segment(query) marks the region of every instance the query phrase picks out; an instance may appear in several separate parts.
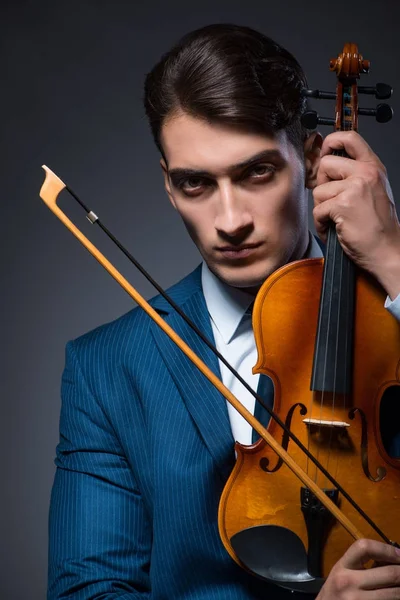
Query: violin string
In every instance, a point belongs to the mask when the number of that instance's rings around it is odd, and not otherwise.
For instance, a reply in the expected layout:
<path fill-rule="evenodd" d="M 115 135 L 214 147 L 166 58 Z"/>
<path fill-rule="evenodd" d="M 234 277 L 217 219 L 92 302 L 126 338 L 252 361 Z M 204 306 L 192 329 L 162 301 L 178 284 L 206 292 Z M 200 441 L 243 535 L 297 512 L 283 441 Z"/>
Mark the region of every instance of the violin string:
<path fill-rule="evenodd" d="M 113 241 L 128 259 L 143 275 L 155 288 L 170 305 L 207 346 L 231 372 L 245 388 L 265 409 L 269 414 L 291 439 L 321 471 L 364 519 L 386 543 L 391 543 L 389 539 L 357 503 L 319 462 L 290 429 L 285 424 L 280 418 L 262 399 L 229 363 L 192 321 L 185 314 L 181 309 L 144 268 L 106 227 L 100 220 L 97 215 L 86 206 L 67 184 L 65 188 L 85 211 L 88 219 L 93 224 L 97 224 L 112 242 Z"/>
<path fill-rule="evenodd" d="M 327 362 L 328 353 L 328 349 L 330 345 L 331 325 L 331 318 L 333 306 L 333 301 L 332 297 L 333 291 L 335 274 L 336 254 L 336 245 L 334 245 L 334 237 L 333 232 L 334 230 L 332 225 L 330 225 L 328 234 L 329 236 L 328 242 L 330 247 L 334 246 L 334 254 L 331 260 L 332 264 L 333 264 L 331 273 L 330 286 L 330 293 L 328 294 L 329 302 L 328 322 L 327 326 L 326 341 L 324 365 L 323 387 L 321 397 L 320 409 L 322 410 L 324 406 L 325 397 L 326 379 Z M 331 439 L 330 437 L 328 447 L 328 457 L 329 455 L 329 446 Z M 333 395 L 332 393 L 331 406 L 332 408 Z M 328 469 L 329 458 L 326 467 Z M 325 444 L 325 440 L 322 440 L 322 443 Z M 332 425 L 329 430 L 332 431 Z M 322 420 L 322 413 L 321 418 Z"/>
<path fill-rule="evenodd" d="M 311 415 L 312 413 L 312 409 L 315 395 L 316 391 L 312 391 L 310 398 L 308 402 L 308 414 Z M 311 437 L 310 430 L 311 424 L 307 431 L 307 448 L 311 454 Z M 311 468 L 312 468 L 309 463 L 309 459 L 306 455 L 306 472 L 312 479 Z M 320 330 L 320 325 L 317 328 L 317 337 Z M 319 311 L 318 319 L 321 320 L 321 315 Z M 324 291 L 322 288 L 321 295 L 323 295 Z M 316 339 L 316 344 L 318 343 Z"/>
<path fill-rule="evenodd" d="M 316 334 L 315 345 L 318 350 L 318 357 L 320 354 L 319 349 L 321 345 L 322 319 L 323 315 L 323 311 L 319 309 L 318 317 L 317 332 Z M 320 306 L 323 306 L 325 302 L 326 290 L 327 285 L 326 276 L 326 271 L 324 267 L 322 285 L 321 289 Z M 313 415 L 312 414 L 312 410 L 314 403 L 315 396 L 320 394 L 318 391 L 313 391 L 312 395 L 311 395 L 308 408 L 309 414 Z M 307 438 L 308 440 L 308 447 L 310 450 L 311 444 L 311 429 L 309 429 Z M 327 255 L 329 251 L 329 231 L 328 229 L 327 248 Z M 314 481 L 315 483 L 316 474 L 316 470 L 314 476 Z"/>
<path fill-rule="evenodd" d="M 335 343 L 333 387 L 332 391 L 331 412 L 331 422 L 334 422 L 336 398 L 338 361 L 339 343 L 339 335 L 341 314 L 342 302 L 342 285 L 343 265 L 344 253 L 338 242 L 335 223 L 331 225 L 330 231 L 332 239 L 335 244 L 335 255 L 333 263 L 332 282 L 335 280 L 336 275 L 335 270 L 337 269 L 336 252 L 338 249 L 340 252 L 339 282 L 339 289 L 337 305 L 337 312 L 336 316 L 337 320 Z M 340 106 L 341 110 L 340 129 L 346 129 L 346 120 L 344 117 L 344 90 L 343 83 L 339 82 L 337 96 L 338 98 L 339 94 L 341 99 Z M 332 451 L 333 425 L 331 425 L 329 439 L 328 448 L 327 469 L 331 468 L 330 467 Z M 337 478 L 339 460 L 336 457 L 335 474 Z M 336 151 L 334 150 L 332 154 L 339 157 L 342 153 L 340 150 Z"/>
<path fill-rule="evenodd" d="M 349 264 L 343 265 L 348 261 L 342 248 L 341 250 L 340 259 L 338 313 L 335 356 L 335 362 L 334 385 L 332 407 L 334 411 L 337 376 L 337 368 L 339 348 L 339 325 L 343 308 L 342 293 L 343 276 L 345 276 L 345 302 L 344 311 L 347 316 L 351 308 L 349 294 L 350 272 L 350 268 Z M 342 361 L 342 365 L 344 365 L 343 400 L 342 404 L 343 414 L 346 414 L 347 396 L 347 379 L 348 371 L 347 366 L 349 353 L 348 342 L 349 332 L 348 323 L 348 319 L 346 319 L 344 346 Z M 346 119 L 342 109 L 342 129 L 346 131 L 353 129 L 353 119 Z M 350 95 L 345 87 L 342 96 L 342 108 L 343 106 L 345 92 L 353 99 L 354 93 L 358 93 L 355 85 L 355 90 L 353 89 Z M 334 155 L 342 157 L 348 157 L 347 153 L 343 150 L 332 151 Z M 336 459 L 335 477 L 337 477 L 339 466 L 339 460 Z M 353 110 L 353 107 L 350 100 L 350 110 Z M 328 457 L 327 468 L 328 470 L 330 462 Z M 348 99 L 345 103 L 347 107 L 349 104 Z M 330 446 L 329 457 L 331 453 L 331 448 Z M 345 275 L 344 268 L 346 269 Z"/>
<path fill-rule="evenodd" d="M 342 283 L 344 264 L 346 261 L 346 257 L 342 248 L 341 250 L 340 281 L 340 285 L 338 309 L 338 329 L 336 341 L 335 360 L 336 364 L 338 360 L 339 336 L 339 326 L 343 304 L 342 299 Z M 347 351 L 348 329 L 348 319 L 346 319 L 345 336 L 345 344 L 344 355 L 342 359 L 342 368 L 344 368 L 343 397 L 342 405 L 343 411 L 343 415 L 346 414 L 347 392 Z M 345 276 L 346 277 L 345 302 L 344 310 L 346 315 L 348 315 L 349 306 L 348 305 L 348 297 L 349 289 L 348 285 L 349 269 L 347 264 Z M 335 472 L 337 477 L 339 466 L 339 461 L 337 457 L 336 462 L 336 467 Z M 345 153 L 338 151 L 337 156 L 345 156 Z M 336 365 L 335 366 L 335 390 L 336 392 Z"/>
<path fill-rule="evenodd" d="M 333 390 L 332 395 L 331 418 L 332 422 L 334 421 L 335 405 L 336 401 L 337 379 L 339 344 L 339 337 L 340 323 L 342 308 L 342 284 L 344 253 L 342 249 L 340 248 L 338 243 L 336 243 L 334 248 L 340 251 L 339 285 L 338 301 L 337 306 L 337 321 L 335 347 L 335 362 L 334 367 Z M 332 448 L 333 426 L 331 426 L 330 431 L 329 448 L 328 452 L 327 469 L 329 469 L 330 459 L 332 452 Z M 336 467 L 335 471 L 337 476 L 338 460 L 336 457 Z M 335 269 L 336 262 L 335 260 L 334 267 Z"/>
<path fill-rule="evenodd" d="M 340 257 L 339 280 L 339 290 L 337 308 L 337 327 L 335 343 L 335 357 L 331 411 L 333 420 L 335 410 L 337 386 L 337 374 L 339 355 L 339 341 L 340 320 L 343 313 L 342 288 L 344 275 L 346 279 L 345 284 L 345 314 L 347 314 L 350 308 L 349 303 L 349 291 L 350 269 L 348 264 L 345 275 L 343 270 L 346 257 L 343 250 L 339 248 L 338 243 L 334 246 L 341 250 Z M 346 131 L 353 129 L 353 119 L 346 118 L 345 109 L 349 105 L 349 101 L 345 99 L 345 93 L 350 97 L 350 110 L 354 110 L 351 100 L 355 99 L 353 94 L 357 93 L 357 87 L 353 86 L 352 93 L 348 94 L 348 89 L 341 84 L 340 86 L 341 104 L 341 129 Z M 346 322 L 344 343 L 345 345 L 342 359 L 342 363 L 344 370 L 343 413 L 345 414 L 347 399 L 347 380 L 348 342 L 349 330 Z M 328 471 L 330 467 L 330 460 L 332 453 L 332 443 L 333 429 L 331 426 L 328 448 L 328 458 L 326 467 Z M 336 156 L 347 157 L 347 153 L 343 150 L 334 150 L 332 154 Z M 339 465 L 338 459 L 336 459 L 335 474 L 335 479 L 337 476 Z M 336 268 L 336 260 L 333 267 Z M 331 278 L 334 279 L 334 273 Z M 335 231 L 332 227 L 332 232 Z"/>
<path fill-rule="evenodd" d="M 354 291 L 350 292 L 350 286 L 354 290 L 355 281 L 352 280 L 355 278 L 355 272 L 351 269 L 348 268 L 346 272 L 346 311 L 348 315 L 351 310 L 354 318 Z M 344 350 L 345 360 L 346 365 L 354 348 L 349 348 L 349 330 L 346 326 L 345 341 L 345 348 Z M 345 393 L 344 400 L 344 404 L 345 414 L 348 410 L 347 401 L 347 393 Z M 346 367 L 345 371 L 344 390 L 347 390 L 347 376 L 348 372 Z M 351 300 L 353 301 L 351 306 Z"/>
<path fill-rule="evenodd" d="M 348 264 L 348 268 L 346 270 L 346 307 L 345 305 L 346 314 L 349 315 L 350 310 L 354 320 L 354 297 L 355 273 L 353 269 L 352 264 Z M 346 325 L 345 332 L 344 365 L 346 365 L 344 383 L 344 403 L 343 401 L 344 414 L 346 414 L 348 409 L 347 387 L 348 379 L 347 381 L 348 371 L 347 364 L 353 350 L 353 347 L 349 348 L 349 327 Z M 350 101 L 351 121 L 349 120 L 349 130 L 358 129 L 357 123 L 358 115 L 355 108 L 358 104 L 358 88 L 356 83 L 353 83 L 350 95 Z M 344 149 L 341 153 L 343 157 L 348 157 L 347 153 Z M 355 127 L 353 127 L 354 117 L 355 115 Z M 351 389 L 349 393 L 353 393 Z M 352 382 L 350 379 L 350 385 Z"/>
<path fill-rule="evenodd" d="M 333 384 L 331 406 L 331 422 L 333 423 L 335 419 L 337 384 L 337 380 L 339 353 L 339 333 L 341 330 L 340 325 L 343 305 L 342 298 L 343 272 L 345 256 L 337 240 L 336 228 L 333 223 L 329 230 L 329 237 L 334 243 L 334 254 L 332 270 L 332 287 L 337 275 L 337 268 L 336 251 L 340 250 L 340 264 L 338 273 L 339 279 L 338 299 L 336 308 L 337 312 L 336 316 L 337 320 L 335 340 L 334 365 Z M 329 472 L 331 462 L 333 438 L 333 426 L 331 425 L 329 433 L 329 437 L 326 466 Z M 347 353 L 345 352 L 342 362 L 345 372 L 344 389 L 346 391 L 347 373 Z M 336 156 L 345 156 L 345 152 L 338 150 L 331 153 Z M 338 457 L 336 458 L 335 469 L 335 479 L 337 476 L 339 465 Z M 342 117 L 341 121 L 342 125 L 342 129 L 346 130 L 347 126 L 347 121 Z M 348 329 L 346 326 L 346 342 L 345 346 L 347 349 L 347 341 Z M 347 395 L 344 390 L 343 398 L 345 404 Z M 330 323 L 331 310 L 328 319 L 328 323 Z M 332 307 L 332 299 L 329 306 Z M 342 116 L 343 114 L 343 103 L 342 105 Z M 327 337 L 329 339 L 329 329 Z M 325 378 L 325 370 L 324 372 L 324 380 Z"/>
<path fill-rule="evenodd" d="M 326 373 L 327 369 L 328 349 L 329 344 L 326 342 L 325 345 L 323 379 L 320 406 L 320 427 L 319 425 L 320 440 L 323 436 L 321 435 L 322 429 L 321 420 L 322 422 L 322 414 L 325 398 Z M 330 337 L 332 307 L 333 305 L 332 298 L 334 275 L 334 267 L 333 268 L 330 281 L 325 283 L 330 285 L 330 292 L 328 296 L 329 300 L 329 307 L 327 325 L 326 341 Z M 334 228 L 331 224 L 328 229 L 327 240 L 327 255 L 331 256 L 331 249 L 333 244 L 334 254 L 332 260 L 333 266 L 336 262 L 336 251 L 337 247 L 334 243 Z"/>

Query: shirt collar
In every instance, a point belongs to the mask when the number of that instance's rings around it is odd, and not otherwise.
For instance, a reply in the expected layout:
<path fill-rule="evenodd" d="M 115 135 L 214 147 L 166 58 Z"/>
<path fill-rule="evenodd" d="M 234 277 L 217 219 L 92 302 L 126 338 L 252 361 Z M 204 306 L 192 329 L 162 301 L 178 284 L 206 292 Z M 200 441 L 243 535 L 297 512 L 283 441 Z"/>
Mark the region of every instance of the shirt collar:
<path fill-rule="evenodd" d="M 210 270 L 205 262 L 202 263 L 202 283 L 203 291 L 209 314 L 212 321 L 219 332 L 225 344 L 229 344 L 233 337 L 247 309 L 254 300 L 254 296 L 242 290 L 233 287 L 223 282 L 213 273 Z"/>
<path fill-rule="evenodd" d="M 315 237 L 310 233 L 310 239 L 308 247 L 306 252 L 304 256 L 305 259 L 316 258 L 321 258 L 323 257 L 323 253 L 321 248 Z"/>
<path fill-rule="evenodd" d="M 239 325 L 242 320 L 245 313 L 254 300 L 254 296 L 243 290 L 230 286 L 222 281 L 213 273 L 210 270 L 204 261 L 202 267 L 201 278 L 203 291 L 208 311 L 211 319 L 221 336 L 225 344 L 229 344 L 236 332 Z M 304 258 L 318 258 L 323 256 L 320 246 L 312 234 L 310 232 L 310 241 L 306 252 Z"/>

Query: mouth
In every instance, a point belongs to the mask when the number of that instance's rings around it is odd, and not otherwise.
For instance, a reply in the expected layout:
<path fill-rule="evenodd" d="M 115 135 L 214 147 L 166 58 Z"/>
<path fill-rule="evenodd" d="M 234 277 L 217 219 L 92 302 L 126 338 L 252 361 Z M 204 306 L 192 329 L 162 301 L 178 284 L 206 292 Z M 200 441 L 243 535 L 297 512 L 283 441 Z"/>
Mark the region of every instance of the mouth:
<path fill-rule="evenodd" d="M 240 259 L 245 258 L 253 254 L 261 245 L 261 242 L 256 244 L 245 244 L 238 246 L 228 246 L 218 247 L 217 250 L 225 257 L 229 259 Z"/>

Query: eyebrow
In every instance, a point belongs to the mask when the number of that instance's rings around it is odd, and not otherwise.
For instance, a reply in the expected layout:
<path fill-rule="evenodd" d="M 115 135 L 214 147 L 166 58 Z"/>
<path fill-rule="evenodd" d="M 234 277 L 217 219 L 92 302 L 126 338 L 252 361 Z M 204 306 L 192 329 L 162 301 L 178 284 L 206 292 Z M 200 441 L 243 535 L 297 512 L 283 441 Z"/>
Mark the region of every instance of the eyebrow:
<path fill-rule="evenodd" d="M 229 166 L 226 170 L 227 173 L 231 173 L 248 168 L 262 160 L 273 160 L 282 164 L 285 162 L 280 150 L 264 150 L 238 163 Z M 173 182 L 183 178 L 192 177 L 197 177 L 212 178 L 216 176 L 208 171 L 199 169 L 181 168 L 168 169 L 168 173 Z"/>

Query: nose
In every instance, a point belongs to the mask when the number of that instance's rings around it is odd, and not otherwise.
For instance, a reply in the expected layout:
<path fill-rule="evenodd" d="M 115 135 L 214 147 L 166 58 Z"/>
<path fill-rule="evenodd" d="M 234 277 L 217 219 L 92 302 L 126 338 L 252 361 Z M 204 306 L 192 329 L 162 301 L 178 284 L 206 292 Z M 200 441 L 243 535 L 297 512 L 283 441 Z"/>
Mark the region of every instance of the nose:
<path fill-rule="evenodd" d="M 224 182 L 219 185 L 218 194 L 218 208 L 215 220 L 215 227 L 220 234 L 224 237 L 234 238 L 239 237 L 245 237 L 252 228 L 253 224 L 252 217 L 244 200 L 239 191 L 234 188 L 231 182 Z"/>

